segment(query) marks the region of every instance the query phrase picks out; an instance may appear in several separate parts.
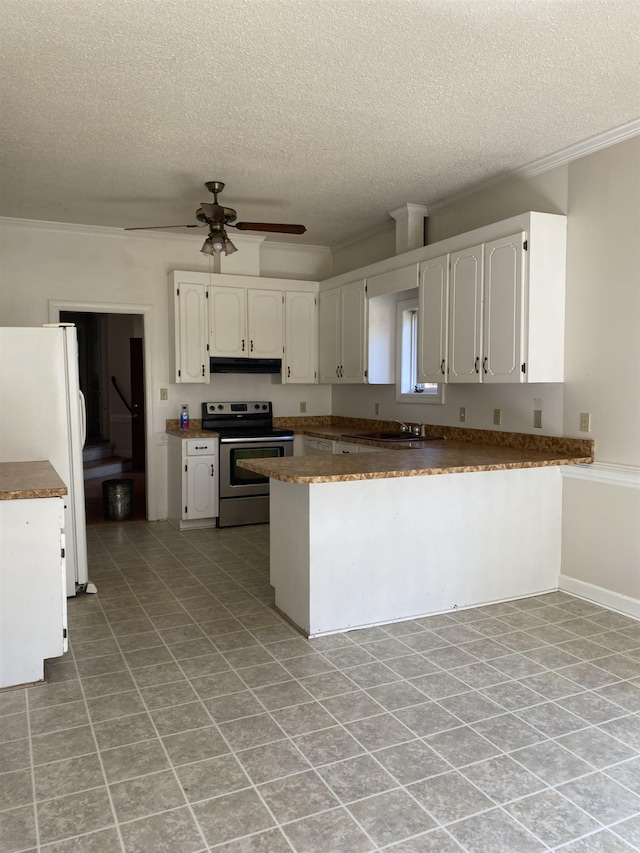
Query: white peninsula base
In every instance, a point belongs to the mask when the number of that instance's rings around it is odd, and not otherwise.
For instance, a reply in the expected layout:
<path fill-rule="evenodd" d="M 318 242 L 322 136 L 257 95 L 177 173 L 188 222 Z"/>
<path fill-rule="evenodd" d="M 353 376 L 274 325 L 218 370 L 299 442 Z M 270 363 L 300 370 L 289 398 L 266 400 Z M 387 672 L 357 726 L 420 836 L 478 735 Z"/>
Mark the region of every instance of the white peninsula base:
<path fill-rule="evenodd" d="M 520 469 L 300 484 L 271 479 L 271 582 L 275 589 L 275 603 L 280 612 L 310 637 L 407 619 L 557 590 L 560 567 L 561 525 L 561 476 L 557 466 Z"/>

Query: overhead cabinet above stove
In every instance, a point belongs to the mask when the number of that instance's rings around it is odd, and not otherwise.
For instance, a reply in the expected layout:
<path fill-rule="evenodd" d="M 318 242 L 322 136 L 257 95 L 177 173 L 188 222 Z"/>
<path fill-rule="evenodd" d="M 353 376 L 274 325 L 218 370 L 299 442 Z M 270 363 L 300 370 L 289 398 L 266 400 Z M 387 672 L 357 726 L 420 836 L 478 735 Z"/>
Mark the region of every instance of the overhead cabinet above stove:
<path fill-rule="evenodd" d="M 274 279 L 235 275 L 175 271 L 169 274 L 170 332 L 170 357 L 175 383 L 209 383 L 212 363 L 216 372 L 227 372 L 220 369 L 220 359 L 228 359 L 234 373 L 274 372 L 274 363 L 282 376 L 282 382 L 317 382 L 316 326 L 316 304 L 317 282 Z"/>

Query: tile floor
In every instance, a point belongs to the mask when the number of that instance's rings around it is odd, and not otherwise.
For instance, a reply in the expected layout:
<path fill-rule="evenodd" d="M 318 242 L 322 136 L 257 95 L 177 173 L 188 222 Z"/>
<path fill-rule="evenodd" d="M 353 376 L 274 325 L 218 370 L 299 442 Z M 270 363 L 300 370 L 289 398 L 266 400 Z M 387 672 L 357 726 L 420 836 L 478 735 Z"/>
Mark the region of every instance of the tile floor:
<path fill-rule="evenodd" d="M 100 593 L 68 602 L 72 651 L 49 664 L 50 684 L 0 694 L 0 850 L 57 853 L 260 853 L 363 853 L 383 850 L 398 853 L 525 853 L 560 849 L 568 853 L 619 853 L 640 849 L 640 623 L 561 593 L 306 641 L 274 613 L 268 577 L 268 526 L 180 533 L 165 523 L 130 523 L 90 527 L 90 574 Z"/>

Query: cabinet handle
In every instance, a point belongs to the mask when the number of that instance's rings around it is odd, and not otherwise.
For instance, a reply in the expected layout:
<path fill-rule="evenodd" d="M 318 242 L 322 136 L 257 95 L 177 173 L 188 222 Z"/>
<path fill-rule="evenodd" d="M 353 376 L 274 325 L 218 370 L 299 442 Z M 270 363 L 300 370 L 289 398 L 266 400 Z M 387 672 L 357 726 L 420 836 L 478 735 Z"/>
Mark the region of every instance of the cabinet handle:
<path fill-rule="evenodd" d="M 441 366 L 440 370 L 442 375 L 446 374 L 445 373 L 445 359 L 443 358 L 441 362 Z"/>
<path fill-rule="evenodd" d="M 479 374 L 479 356 L 475 358 L 474 369 L 476 374 Z"/>
<path fill-rule="evenodd" d="M 289 378 L 291 374 L 290 367 L 289 365 L 287 368 L 287 377 Z"/>
<path fill-rule="evenodd" d="M 485 356 L 483 359 L 483 373 L 486 374 L 487 374 L 488 370 L 487 369 L 487 365 L 488 357 Z"/>
<path fill-rule="evenodd" d="M 242 348 L 241 346 L 243 353 L 245 350 L 245 339 L 242 339 Z"/>
<path fill-rule="evenodd" d="M 250 342 L 250 351 L 253 352 L 254 350 L 254 343 L 252 339 Z"/>
<path fill-rule="evenodd" d="M 336 377 L 339 378 L 340 374 L 339 372 L 340 368 L 339 364 L 336 368 Z"/>
<path fill-rule="evenodd" d="M 211 464 L 211 476 L 214 477 L 214 466 L 215 465 Z"/>
<path fill-rule="evenodd" d="M 204 378 L 205 374 L 205 366 L 203 363 L 202 368 L 202 375 Z"/>

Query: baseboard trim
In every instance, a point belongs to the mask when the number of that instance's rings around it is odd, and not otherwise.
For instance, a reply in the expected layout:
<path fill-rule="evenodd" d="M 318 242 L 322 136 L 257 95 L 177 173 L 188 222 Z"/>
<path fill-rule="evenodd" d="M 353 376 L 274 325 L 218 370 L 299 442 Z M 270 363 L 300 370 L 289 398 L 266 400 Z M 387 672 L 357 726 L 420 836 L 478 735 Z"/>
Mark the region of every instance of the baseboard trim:
<path fill-rule="evenodd" d="M 640 600 L 565 575 L 560 575 L 559 582 L 559 589 L 563 591 L 633 618 L 640 620 Z"/>
<path fill-rule="evenodd" d="M 561 475 L 565 478 L 586 480 L 611 485 L 640 489 L 640 467 L 636 466 L 611 463 L 603 463 L 595 462 L 588 465 L 560 466 Z"/>

